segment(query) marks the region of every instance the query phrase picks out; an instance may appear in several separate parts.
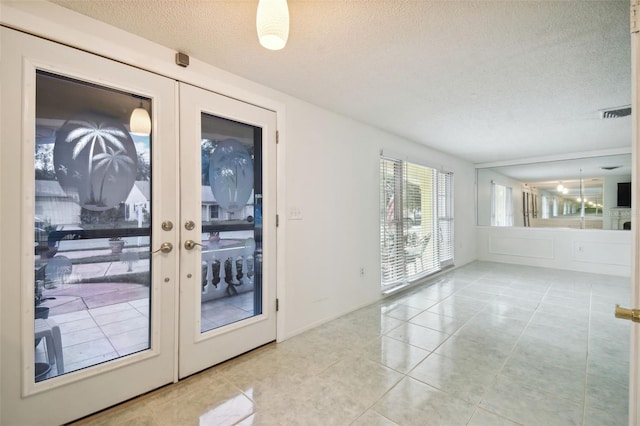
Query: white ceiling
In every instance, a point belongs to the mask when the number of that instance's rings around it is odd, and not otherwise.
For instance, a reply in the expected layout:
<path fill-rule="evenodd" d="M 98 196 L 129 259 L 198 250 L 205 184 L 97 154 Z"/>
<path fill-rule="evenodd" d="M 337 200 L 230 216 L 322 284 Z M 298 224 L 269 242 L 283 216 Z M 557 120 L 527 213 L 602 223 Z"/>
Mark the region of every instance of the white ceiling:
<path fill-rule="evenodd" d="M 602 1 L 546 1 L 288 0 L 291 20 L 289 42 L 283 51 L 268 51 L 258 44 L 255 27 L 256 0 L 53 0 L 58 4 L 98 19 L 241 76 L 401 136 L 476 163 L 481 163 L 627 147 L 631 146 L 631 118 L 600 120 L 599 110 L 631 104 L 631 74 L 628 0 Z"/>

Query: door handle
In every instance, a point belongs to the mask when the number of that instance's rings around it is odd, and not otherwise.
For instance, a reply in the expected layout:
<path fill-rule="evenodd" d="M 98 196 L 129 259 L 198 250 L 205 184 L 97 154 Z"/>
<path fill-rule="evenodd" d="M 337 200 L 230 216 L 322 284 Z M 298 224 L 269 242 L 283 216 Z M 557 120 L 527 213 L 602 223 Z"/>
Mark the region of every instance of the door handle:
<path fill-rule="evenodd" d="M 621 307 L 617 303 L 615 310 L 615 317 L 621 319 L 630 320 L 634 322 L 640 322 L 640 309 L 632 309 Z"/>
<path fill-rule="evenodd" d="M 203 245 L 192 240 L 187 240 L 184 242 L 184 246 L 186 250 L 191 250 L 196 246 L 204 247 L 203 246 Z"/>
<path fill-rule="evenodd" d="M 173 247 L 173 245 L 169 242 L 165 242 L 161 244 L 159 249 L 156 250 L 151 252 L 153 254 L 158 253 L 156 252 L 169 253 L 172 251 Z"/>

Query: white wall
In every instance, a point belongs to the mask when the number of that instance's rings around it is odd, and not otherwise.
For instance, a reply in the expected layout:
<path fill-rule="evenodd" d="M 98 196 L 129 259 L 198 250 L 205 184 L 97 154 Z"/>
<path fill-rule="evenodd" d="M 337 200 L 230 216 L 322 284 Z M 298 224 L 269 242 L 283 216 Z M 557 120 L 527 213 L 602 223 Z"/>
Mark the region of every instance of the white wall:
<path fill-rule="evenodd" d="M 477 227 L 478 260 L 482 260 L 544 267 L 623 276 L 631 276 L 631 232 L 599 230 L 555 228 L 551 229 L 532 228 Z"/>
<path fill-rule="evenodd" d="M 291 208 L 301 210 L 303 220 L 286 220 L 284 255 L 286 264 L 285 275 L 286 323 L 284 333 L 289 336 L 372 302 L 380 298 L 379 216 L 379 153 L 382 148 L 386 154 L 390 151 L 413 161 L 454 172 L 456 264 L 460 265 L 475 259 L 475 229 L 473 208 L 474 192 L 474 170 L 471 164 L 407 141 L 293 98 L 279 97 L 287 106 L 286 170 L 286 203 L 280 210 L 285 216 Z M 359 273 L 361 267 L 366 271 L 362 278 Z"/>
<path fill-rule="evenodd" d="M 20 28 L 127 63 L 276 111 L 280 133 L 278 153 L 278 210 L 281 219 L 278 231 L 278 294 L 281 304 L 278 320 L 278 339 L 283 339 L 376 300 L 380 298 L 378 218 L 378 162 L 380 149 L 393 151 L 415 161 L 454 171 L 456 265 L 461 265 L 474 260 L 476 255 L 474 203 L 474 186 L 475 170 L 471 164 L 400 138 L 231 74 L 191 58 L 189 68 L 179 68 L 174 62 L 175 52 L 50 3 L 22 2 L 4 10 L 2 20 Z M 293 207 L 302 211 L 302 220 L 287 220 L 288 213 Z M 366 274 L 361 278 L 360 268 L 364 268 Z"/>

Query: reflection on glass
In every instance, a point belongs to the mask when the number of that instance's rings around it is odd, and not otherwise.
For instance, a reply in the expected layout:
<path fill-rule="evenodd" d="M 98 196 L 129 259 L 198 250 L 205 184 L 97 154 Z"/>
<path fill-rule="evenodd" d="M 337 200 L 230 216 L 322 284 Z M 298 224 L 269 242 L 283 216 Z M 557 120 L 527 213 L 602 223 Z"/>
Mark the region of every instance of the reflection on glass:
<path fill-rule="evenodd" d="M 35 331 L 35 380 L 40 381 L 150 348 L 149 318 L 150 278 L 151 169 L 150 164 L 151 136 L 133 136 L 129 131 L 129 115 L 140 104 L 150 112 L 151 100 L 88 83 L 39 71 L 36 80 L 36 135 L 34 163 L 35 175 L 34 245 Z"/>
<path fill-rule="evenodd" d="M 625 200 L 625 189 L 631 180 L 631 156 L 627 154 L 616 155 L 568 160 L 477 169 L 478 224 L 498 226 L 551 227 L 618 230 L 630 229 L 630 207 Z M 512 223 L 501 219 L 512 214 Z M 510 197 L 503 196 L 505 192 L 512 192 Z"/>
<path fill-rule="evenodd" d="M 201 260 L 202 264 L 201 333 L 249 318 L 262 313 L 261 281 L 262 277 L 262 219 L 261 215 L 262 193 L 262 175 L 261 171 L 262 151 L 261 129 L 241 123 L 202 113 L 201 146 L 202 242 Z"/>

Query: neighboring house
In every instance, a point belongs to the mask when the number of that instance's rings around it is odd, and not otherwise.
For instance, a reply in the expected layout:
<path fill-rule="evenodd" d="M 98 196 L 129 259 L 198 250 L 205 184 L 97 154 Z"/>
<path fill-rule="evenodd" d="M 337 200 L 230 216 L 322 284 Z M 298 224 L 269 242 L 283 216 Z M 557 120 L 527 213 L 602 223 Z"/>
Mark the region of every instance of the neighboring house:
<path fill-rule="evenodd" d="M 80 223 L 80 208 L 76 197 L 70 196 L 64 191 L 57 181 L 53 180 L 36 180 L 35 185 L 35 215 L 45 221 L 52 225 L 75 224 Z"/>
<path fill-rule="evenodd" d="M 249 216 L 254 216 L 254 210 L 253 206 L 254 194 L 252 191 L 248 201 L 241 211 L 235 213 L 231 213 L 221 209 L 216 201 L 210 186 L 206 185 L 201 186 L 202 220 L 205 222 L 215 220 L 245 219 Z"/>
<path fill-rule="evenodd" d="M 36 216 L 48 222 L 52 225 L 80 224 L 80 208 L 75 197 L 67 195 L 57 181 L 51 180 L 36 180 Z M 220 208 L 213 195 L 210 186 L 202 186 L 202 221 L 238 219 L 244 219 L 254 215 L 253 202 L 254 195 L 252 191 L 249 201 L 241 211 L 236 213 L 230 213 Z M 138 213 L 151 212 L 151 186 L 149 181 L 136 181 L 125 201 L 125 220 L 134 221 L 138 220 Z"/>
<path fill-rule="evenodd" d="M 144 215 L 144 212 L 151 213 L 151 207 L 150 202 L 151 188 L 150 181 L 136 181 L 133 186 L 125 202 L 125 220 L 132 221 L 137 221 L 139 217 L 138 215 Z M 141 216 L 143 221 L 145 216 Z"/>

